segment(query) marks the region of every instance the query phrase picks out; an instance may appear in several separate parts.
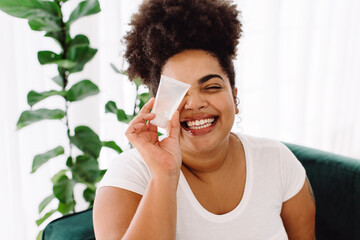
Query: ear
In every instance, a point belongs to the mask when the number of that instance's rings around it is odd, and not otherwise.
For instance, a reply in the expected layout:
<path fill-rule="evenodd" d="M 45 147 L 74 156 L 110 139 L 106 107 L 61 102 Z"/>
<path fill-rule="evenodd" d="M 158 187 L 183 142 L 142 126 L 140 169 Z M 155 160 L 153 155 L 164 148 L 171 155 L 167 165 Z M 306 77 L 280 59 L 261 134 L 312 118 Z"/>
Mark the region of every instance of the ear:
<path fill-rule="evenodd" d="M 233 97 L 235 105 L 235 113 L 238 114 L 239 112 L 239 110 L 238 106 L 239 102 L 236 100 L 238 100 L 237 96 L 238 90 L 236 87 L 234 87 L 233 92 Z"/>
<path fill-rule="evenodd" d="M 235 86 L 233 90 L 232 89 L 233 93 L 234 100 L 236 100 L 237 95 L 238 91 L 238 90 Z M 236 101 L 235 102 L 236 104 Z"/>

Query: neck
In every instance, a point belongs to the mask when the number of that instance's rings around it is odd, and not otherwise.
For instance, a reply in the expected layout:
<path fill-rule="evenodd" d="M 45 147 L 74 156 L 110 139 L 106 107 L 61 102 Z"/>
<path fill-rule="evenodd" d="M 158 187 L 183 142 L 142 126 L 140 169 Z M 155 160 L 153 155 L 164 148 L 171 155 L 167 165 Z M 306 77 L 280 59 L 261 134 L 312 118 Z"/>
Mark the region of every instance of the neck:
<path fill-rule="evenodd" d="M 191 173 L 200 179 L 204 180 L 210 175 L 214 175 L 214 174 L 222 172 L 226 167 L 230 165 L 231 158 L 232 154 L 232 150 L 236 143 L 234 140 L 235 136 L 230 134 L 221 144 L 219 144 L 216 148 L 199 153 L 200 152 L 189 152 L 183 151 L 182 157 L 183 159 L 182 170 L 184 174 Z"/>

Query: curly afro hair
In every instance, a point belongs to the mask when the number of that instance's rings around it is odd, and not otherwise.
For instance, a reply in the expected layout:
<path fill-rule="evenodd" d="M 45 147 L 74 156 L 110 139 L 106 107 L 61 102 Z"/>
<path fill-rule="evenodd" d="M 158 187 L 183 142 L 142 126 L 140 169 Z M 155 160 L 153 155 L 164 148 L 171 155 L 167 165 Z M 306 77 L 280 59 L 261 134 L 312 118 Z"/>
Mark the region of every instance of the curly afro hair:
<path fill-rule="evenodd" d="M 125 41 L 127 45 L 125 56 L 129 64 L 128 72 L 130 80 L 140 76 L 144 84 L 149 87 L 155 97 L 159 83 L 162 67 L 170 57 L 184 50 L 191 49 L 197 49 L 206 51 L 218 59 L 221 66 L 229 78 L 232 88 L 234 88 L 235 82 L 235 75 L 232 61 L 236 55 L 236 47 L 242 32 L 241 27 L 241 23 L 238 19 L 239 12 L 231 1 L 221 0 L 150 0 L 144 2 L 140 7 L 138 13 L 133 15 L 130 25 L 132 28 L 125 37 Z"/>

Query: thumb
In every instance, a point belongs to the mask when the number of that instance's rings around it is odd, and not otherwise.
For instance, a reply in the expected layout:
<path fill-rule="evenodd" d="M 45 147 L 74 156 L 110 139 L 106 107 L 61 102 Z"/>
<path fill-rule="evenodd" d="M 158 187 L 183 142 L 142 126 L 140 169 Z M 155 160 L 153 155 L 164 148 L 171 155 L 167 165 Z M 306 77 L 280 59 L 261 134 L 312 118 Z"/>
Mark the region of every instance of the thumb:
<path fill-rule="evenodd" d="M 174 139 L 179 140 L 180 130 L 179 113 L 180 112 L 176 111 L 173 116 L 170 122 L 170 126 L 169 137 Z"/>

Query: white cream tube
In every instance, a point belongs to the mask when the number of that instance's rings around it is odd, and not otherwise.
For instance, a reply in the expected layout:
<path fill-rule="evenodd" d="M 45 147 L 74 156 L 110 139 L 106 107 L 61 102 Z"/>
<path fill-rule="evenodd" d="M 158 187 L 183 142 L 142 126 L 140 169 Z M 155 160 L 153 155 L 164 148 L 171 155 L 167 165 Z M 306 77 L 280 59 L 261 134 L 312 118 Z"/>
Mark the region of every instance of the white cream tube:
<path fill-rule="evenodd" d="M 169 123 L 173 115 L 179 106 L 186 93 L 191 85 L 182 82 L 165 76 L 161 75 L 160 83 L 158 88 L 154 105 L 151 113 L 155 113 L 156 115 L 155 119 L 151 120 L 150 123 L 157 126 L 165 129 Z"/>

